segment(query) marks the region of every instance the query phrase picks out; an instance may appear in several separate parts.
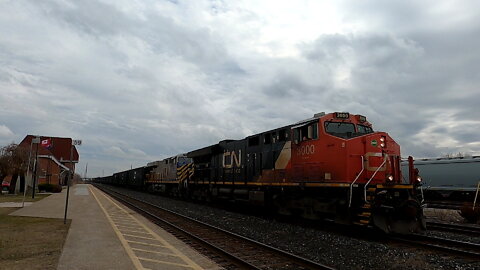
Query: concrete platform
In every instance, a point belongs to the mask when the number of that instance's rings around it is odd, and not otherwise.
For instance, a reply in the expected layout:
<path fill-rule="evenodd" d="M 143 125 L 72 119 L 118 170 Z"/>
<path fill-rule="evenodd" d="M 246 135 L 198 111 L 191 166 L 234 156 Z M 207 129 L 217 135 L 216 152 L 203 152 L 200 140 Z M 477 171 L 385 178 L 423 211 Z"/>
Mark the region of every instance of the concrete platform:
<path fill-rule="evenodd" d="M 164 270 L 183 269 L 222 269 L 216 264 L 157 226 L 109 197 L 94 187 L 89 185 L 79 184 L 70 189 L 68 216 L 72 221 L 57 269 L 160 269 Z M 66 195 L 66 189 L 62 193 L 54 194 L 25 208 L 15 211 L 11 215 L 57 218 L 63 218 Z"/>
<path fill-rule="evenodd" d="M 18 208 L 22 207 L 22 203 L 20 202 L 3 202 L 5 203 L 0 203 L 0 207 L 9 208 Z M 32 202 L 24 202 L 24 206 L 28 206 L 32 205 Z"/>

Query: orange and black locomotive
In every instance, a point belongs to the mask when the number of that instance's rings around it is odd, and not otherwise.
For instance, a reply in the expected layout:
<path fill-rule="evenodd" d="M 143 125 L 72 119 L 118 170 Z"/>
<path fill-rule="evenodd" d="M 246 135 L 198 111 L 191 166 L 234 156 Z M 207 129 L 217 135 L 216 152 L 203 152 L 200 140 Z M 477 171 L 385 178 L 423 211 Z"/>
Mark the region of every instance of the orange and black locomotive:
<path fill-rule="evenodd" d="M 282 214 L 297 215 L 312 219 L 331 217 L 340 223 L 355 224 L 363 226 L 374 226 L 386 232 L 416 232 L 426 229 L 420 195 L 416 190 L 417 180 L 410 183 L 403 181 L 400 164 L 401 159 L 399 146 L 386 132 L 376 132 L 364 116 L 341 112 L 327 114 L 321 113 L 300 122 L 237 140 L 225 140 L 213 145 L 161 161 L 148 164 L 152 169 L 146 174 L 144 184 L 149 190 L 200 199 L 225 199 L 269 207 Z"/>

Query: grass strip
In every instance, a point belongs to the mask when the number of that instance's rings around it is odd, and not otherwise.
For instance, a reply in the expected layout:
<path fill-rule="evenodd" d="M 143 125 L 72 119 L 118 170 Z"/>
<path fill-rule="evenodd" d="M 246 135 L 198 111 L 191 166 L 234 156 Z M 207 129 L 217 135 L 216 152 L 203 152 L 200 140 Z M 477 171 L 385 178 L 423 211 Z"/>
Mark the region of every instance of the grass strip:
<path fill-rule="evenodd" d="M 17 270 L 31 269 L 35 270 L 44 269 L 56 269 L 71 221 L 69 219 L 65 226 L 62 219 L 13 216 L 7 215 L 19 208 L 0 208 L 0 269 L 7 269 Z"/>
<path fill-rule="evenodd" d="M 4 194 L 0 195 L 0 203 L 7 202 L 22 202 L 23 198 L 23 194 L 17 194 L 13 195 L 9 194 Z M 38 193 L 40 194 L 35 194 L 35 198 L 33 199 L 32 200 L 31 195 L 27 195 L 25 198 L 25 202 L 35 202 L 40 200 L 51 195 L 52 194 L 46 194 Z"/>

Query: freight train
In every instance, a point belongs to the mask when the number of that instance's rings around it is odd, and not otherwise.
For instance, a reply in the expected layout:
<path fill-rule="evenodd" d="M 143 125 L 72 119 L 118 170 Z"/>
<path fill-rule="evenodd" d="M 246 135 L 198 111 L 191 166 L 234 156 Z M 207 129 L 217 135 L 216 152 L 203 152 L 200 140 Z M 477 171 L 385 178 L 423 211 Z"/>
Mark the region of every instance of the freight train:
<path fill-rule="evenodd" d="M 224 140 L 209 146 L 162 160 L 149 163 L 145 166 L 106 177 L 96 178 L 97 182 L 144 189 L 148 191 L 201 200 L 227 200 L 240 203 L 262 206 L 284 215 L 296 215 L 311 219 L 332 218 L 339 223 L 375 227 L 387 232 L 403 233 L 424 231 L 425 227 L 421 195 L 416 188 L 420 180 L 412 169 L 409 173 L 413 178 L 411 183 L 403 183 L 401 164 L 400 146 L 385 132 L 374 131 L 365 116 L 352 114 L 345 112 L 326 113 L 319 113 L 308 119 L 292 124 L 257 134 L 238 140 Z"/>

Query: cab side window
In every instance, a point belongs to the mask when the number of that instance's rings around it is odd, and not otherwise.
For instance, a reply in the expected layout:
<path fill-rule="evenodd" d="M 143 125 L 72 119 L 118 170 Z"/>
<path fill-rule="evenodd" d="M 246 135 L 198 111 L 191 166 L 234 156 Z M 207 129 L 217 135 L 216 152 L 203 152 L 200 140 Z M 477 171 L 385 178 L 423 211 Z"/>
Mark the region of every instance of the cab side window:
<path fill-rule="evenodd" d="M 302 126 L 298 127 L 294 129 L 294 139 L 295 143 L 298 143 L 303 141 L 312 140 L 318 139 L 318 125 L 315 121 L 315 123 L 306 124 Z"/>

